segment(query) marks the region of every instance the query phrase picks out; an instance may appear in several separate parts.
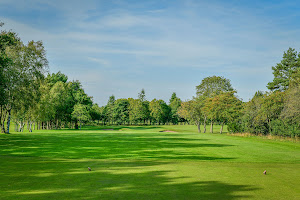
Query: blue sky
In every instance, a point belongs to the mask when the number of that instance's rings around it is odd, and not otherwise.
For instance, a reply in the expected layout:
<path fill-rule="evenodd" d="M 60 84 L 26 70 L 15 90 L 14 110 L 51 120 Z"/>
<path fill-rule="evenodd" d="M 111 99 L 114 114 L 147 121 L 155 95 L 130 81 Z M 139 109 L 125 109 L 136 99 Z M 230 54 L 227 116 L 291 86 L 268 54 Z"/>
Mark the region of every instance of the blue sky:
<path fill-rule="evenodd" d="M 231 80 L 232 86 L 238 91 L 237 95 L 246 102 L 259 90 L 265 91 L 267 83 L 273 79 L 271 67 L 281 61 L 283 53 L 290 47 L 295 48 L 299 53 L 300 41 L 300 1 L 294 0 L 253 1 L 235 0 L 222 1 L 214 0 L 86 0 L 58 0 L 0 0 L 0 20 L 6 24 L 2 29 L 11 29 L 17 33 L 25 43 L 30 40 L 42 40 L 46 49 L 51 73 L 61 72 L 66 74 L 70 80 L 77 79 L 81 81 L 87 93 L 94 97 L 94 101 L 100 105 L 105 105 L 110 95 L 114 94 L 118 98 L 136 97 L 143 87 L 148 100 L 155 98 L 168 101 L 174 91 L 183 100 L 191 99 L 195 94 L 195 86 L 200 84 L 203 78 L 214 75 L 222 76 Z"/>

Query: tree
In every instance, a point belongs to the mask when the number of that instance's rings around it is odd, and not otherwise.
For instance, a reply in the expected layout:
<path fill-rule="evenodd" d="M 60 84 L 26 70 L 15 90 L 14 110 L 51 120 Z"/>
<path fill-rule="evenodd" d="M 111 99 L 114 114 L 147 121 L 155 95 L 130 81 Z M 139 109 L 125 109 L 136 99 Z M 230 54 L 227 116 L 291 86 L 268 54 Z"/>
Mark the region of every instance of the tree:
<path fill-rule="evenodd" d="M 146 121 L 147 120 L 149 119 L 150 112 L 149 111 L 149 103 L 146 99 L 145 91 L 143 88 L 139 94 L 138 93 L 138 98 L 142 103 L 141 111 L 140 111 L 142 114 L 141 120 L 144 121 L 144 125 Z"/>
<path fill-rule="evenodd" d="M 76 104 L 74 107 L 74 111 L 72 113 L 72 117 L 80 122 L 80 129 L 81 131 L 81 126 L 83 121 L 86 121 L 90 119 L 89 110 L 88 112 L 88 107 L 86 105 L 80 104 Z"/>
<path fill-rule="evenodd" d="M 50 93 L 50 98 L 48 101 L 48 103 L 52 104 L 54 111 L 55 112 L 53 121 L 54 121 L 56 129 L 57 129 L 60 127 L 60 123 L 67 120 L 66 116 L 68 115 L 68 112 L 70 104 L 70 95 L 68 91 L 67 85 L 66 83 L 61 81 L 57 81 L 52 87 L 50 90 L 49 95 Z"/>
<path fill-rule="evenodd" d="M 138 100 L 139 98 L 142 102 L 146 101 L 145 92 L 145 91 L 143 88 L 140 93 L 138 95 Z"/>
<path fill-rule="evenodd" d="M 264 100 L 262 103 L 261 109 L 259 113 L 263 119 L 267 122 L 270 135 L 272 132 L 272 126 L 271 122 L 274 120 L 278 119 L 280 115 L 284 105 L 285 94 L 284 92 L 276 91 L 277 92 L 268 93 L 265 95 Z"/>
<path fill-rule="evenodd" d="M 129 104 L 129 118 L 130 122 L 135 124 L 140 121 L 144 120 L 145 116 L 143 110 L 144 112 L 144 106 L 143 102 L 139 99 L 128 98 Z"/>
<path fill-rule="evenodd" d="M 217 121 L 221 122 L 221 126 L 220 133 L 222 134 L 224 124 L 227 122 L 231 122 L 235 120 L 234 119 L 238 118 L 241 113 L 242 106 L 242 102 L 236 97 L 234 96 L 235 92 L 234 90 L 233 92 L 229 92 L 221 93 L 209 99 L 206 103 L 205 107 L 209 109 L 208 112 L 208 116 L 210 116 L 212 125 L 211 128 L 211 132 L 213 132 L 213 121 L 215 120 L 219 120 Z"/>
<path fill-rule="evenodd" d="M 242 119 L 243 123 L 243 127 L 244 131 L 257 134 L 260 133 L 267 133 L 268 130 L 267 125 L 264 120 L 260 115 L 261 106 L 264 100 L 264 96 L 266 95 L 262 92 L 261 91 L 257 91 L 254 95 L 252 99 L 244 105 L 243 114 L 244 112 Z"/>
<path fill-rule="evenodd" d="M 210 131 L 212 134 L 213 130 L 213 126 L 214 122 L 218 117 L 219 113 L 217 111 L 218 97 L 214 99 L 214 97 L 223 93 L 235 91 L 231 85 L 230 80 L 223 77 L 217 76 L 210 76 L 212 77 L 207 77 L 202 80 L 200 85 L 196 86 L 196 91 L 197 97 L 201 99 L 201 101 L 205 102 L 205 106 L 202 108 L 202 112 L 204 116 L 204 131 L 206 131 L 206 119 L 209 118 L 211 123 L 211 127 Z"/>
<path fill-rule="evenodd" d="M 112 94 L 109 98 L 108 102 L 106 106 L 106 112 L 107 118 L 109 122 L 113 123 L 114 119 L 114 118 L 113 114 L 114 110 L 115 96 L 113 95 Z"/>
<path fill-rule="evenodd" d="M 68 77 L 64 74 L 59 71 L 60 72 L 54 73 L 50 74 L 52 75 L 48 74 L 48 76 L 46 78 L 46 82 L 48 83 L 52 86 L 59 81 L 64 82 L 62 83 L 66 83 L 68 81 Z"/>
<path fill-rule="evenodd" d="M 12 83 L 11 78 L 16 77 L 16 73 L 13 67 L 12 67 L 14 63 L 12 57 L 8 51 L 12 52 L 12 49 L 16 49 L 16 47 L 21 45 L 20 39 L 17 35 L 16 33 L 9 31 L 10 32 L 5 31 L 1 31 L 0 36 L 0 124 L 1 132 L 4 133 L 6 132 L 5 125 L 5 121 L 7 117 L 8 111 L 9 109 L 10 111 L 11 104 L 8 103 L 12 100 L 10 99 L 9 98 L 11 93 L 9 89 Z M 3 25 L 2 23 L 1 26 Z"/>
<path fill-rule="evenodd" d="M 113 115 L 116 122 L 116 123 L 120 125 L 124 123 L 128 123 L 129 121 L 129 101 L 126 99 L 117 99 L 114 104 L 114 108 Z"/>
<path fill-rule="evenodd" d="M 300 70 L 299 68 L 297 72 L 292 78 L 290 84 L 290 86 L 286 93 L 286 97 L 284 105 L 284 107 L 281 114 L 281 118 L 286 121 L 291 125 L 296 125 L 299 129 L 300 121 L 300 75 Z"/>
<path fill-rule="evenodd" d="M 173 92 L 171 97 L 169 101 L 169 106 L 171 109 L 171 120 L 173 124 L 178 124 L 179 118 L 177 111 L 180 106 L 182 101 L 181 100 L 181 99 L 177 97 L 175 92 Z"/>
<path fill-rule="evenodd" d="M 0 58 L 1 62 L 0 73 L 3 80 L 1 80 L 1 87 L 0 91 L 4 97 L 1 98 L 1 104 L 0 114 L 1 118 L 0 123 L 2 132 L 9 133 L 10 122 L 11 118 L 11 113 L 14 108 L 17 104 L 22 105 L 17 102 L 22 100 L 28 96 L 32 96 L 36 91 L 37 87 L 32 87 L 37 80 L 44 78 L 44 74 L 47 68 L 48 64 L 44 47 L 42 42 L 40 41 L 37 42 L 31 41 L 26 45 L 21 42 L 20 38 L 18 38 L 16 33 L 9 31 L 10 32 L 2 31 L 0 35 L 0 53 L 2 58 Z M 4 122 L 7 117 L 7 128 L 5 131 Z"/>
<path fill-rule="evenodd" d="M 40 96 L 39 102 L 37 104 L 37 113 L 39 121 L 42 123 L 42 128 L 44 128 L 43 123 L 47 122 L 48 126 L 46 127 L 49 128 L 49 121 L 55 118 L 55 110 L 53 102 L 52 104 L 50 89 L 51 91 L 51 86 L 45 82 L 42 82 L 40 85 L 39 91 L 41 95 Z"/>
<path fill-rule="evenodd" d="M 149 104 L 150 115 L 154 121 L 155 121 L 159 124 L 163 123 L 164 125 L 169 119 L 171 110 L 167 104 L 162 100 L 153 99 Z"/>
<path fill-rule="evenodd" d="M 221 93 L 222 92 L 229 92 L 234 90 L 231 85 L 230 80 L 223 77 L 215 76 L 211 76 L 213 77 L 207 77 L 202 80 L 200 85 L 196 86 L 196 93 L 198 97 L 201 96 L 206 97 L 204 98 L 211 97 L 212 97 Z"/>
<path fill-rule="evenodd" d="M 284 52 L 282 61 L 279 63 L 274 67 L 272 67 L 274 77 L 273 81 L 268 83 L 267 88 L 271 90 L 272 91 L 284 91 L 288 89 L 289 87 L 291 77 L 299 70 L 300 66 L 300 52 L 297 57 L 297 51 L 294 50 L 296 49 L 290 48 L 285 52 Z"/>
<path fill-rule="evenodd" d="M 190 121 L 194 122 L 197 126 L 199 134 L 200 133 L 201 133 L 200 125 L 202 119 L 206 119 L 204 115 L 203 110 L 204 103 L 202 98 L 194 98 L 193 100 L 182 102 L 180 107 L 179 107 L 177 112 L 179 116 L 189 121 Z M 205 122 L 204 123 L 205 125 Z"/>
<path fill-rule="evenodd" d="M 90 116 L 91 116 L 91 120 L 96 121 L 94 120 L 98 120 L 98 124 L 101 119 L 101 109 L 97 103 L 95 104 L 93 104 L 89 112 Z"/>
<path fill-rule="evenodd" d="M 220 112 L 219 109 L 219 97 L 217 94 L 216 96 L 204 99 L 204 112 L 206 116 L 210 119 L 211 126 L 210 127 L 210 133 L 213 133 L 213 127 L 214 123 L 219 117 Z"/>

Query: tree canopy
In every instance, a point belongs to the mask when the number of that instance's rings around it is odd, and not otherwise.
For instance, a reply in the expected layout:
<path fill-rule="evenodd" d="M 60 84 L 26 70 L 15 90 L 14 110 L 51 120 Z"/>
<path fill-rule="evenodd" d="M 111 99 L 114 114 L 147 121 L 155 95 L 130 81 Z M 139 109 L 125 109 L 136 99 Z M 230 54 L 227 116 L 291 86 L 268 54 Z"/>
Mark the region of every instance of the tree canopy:
<path fill-rule="evenodd" d="M 291 78 L 299 71 L 300 67 L 300 51 L 298 55 L 296 50 L 292 48 L 290 48 L 283 54 L 283 58 L 280 63 L 276 63 L 278 64 L 272 68 L 274 77 L 273 81 L 268 83 L 267 88 L 273 91 L 277 90 L 282 91 L 286 91 L 289 87 Z"/>
<path fill-rule="evenodd" d="M 232 86 L 231 85 L 230 80 L 223 77 L 217 76 L 210 76 L 212 77 L 207 77 L 202 80 L 200 84 L 201 85 L 196 86 L 196 92 L 197 96 L 212 97 L 221 93 L 222 92 L 229 92 L 234 90 Z"/>

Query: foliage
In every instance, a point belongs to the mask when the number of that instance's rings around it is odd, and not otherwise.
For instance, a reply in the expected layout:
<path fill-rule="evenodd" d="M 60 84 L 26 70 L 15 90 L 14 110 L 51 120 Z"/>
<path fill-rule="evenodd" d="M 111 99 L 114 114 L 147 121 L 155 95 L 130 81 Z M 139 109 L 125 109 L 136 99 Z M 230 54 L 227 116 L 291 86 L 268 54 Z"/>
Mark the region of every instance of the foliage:
<path fill-rule="evenodd" d="M 205 106 L 205 111 L 207 115 L 210 119 L 212 123 L 217 120 L 222 124 L 222 129 L 221 127 L 220 133 L 222 133 L 224 124 L 229 122 L 230 123 L 232 122 L 241 115 L 241 111 L 242 105 L 241 101 L 236 97 L 234 96 L 235 92 L 235 91 L 231 92 L 223 92 L 211 98 L 206 99 Z"/>
<path fill-rule="evenodd" d="M 145 91 L 143 88 L 140 93 L 138 95 L 138 100 L 139 98 L 142 102 L 146 101 L 146 98 Z"/>
<path fill-rule="evenodd" d="M 89 111 L 87 106 L 82 104 L 76 104 L 74 107 L 74 111 L 72 113 L 72 117 L 80 122 L 80 130 L 81 128 L 81 123 L 85 121 L 88 121 L 90 118 Z"/>
<path fill-rule="evenodd" d="M 298 70 L 297 77 L 295 76 L 294 80 L 291 82 L 291 86 L 286 92 L 286 97 L 283 109 L 281 113 L 281 118 L 287 122 L 292 125 L 298 125 L 299 128 L 300 122 L 300 77 L 300 70 Z"/>
<path fill-rule="evenodd" d="M 205 118 L 204 112 L 203 107 L 204 109 L 204 103 L 203 99 L 199 98 L 194 98 L 193 100 L 182 102 L 181 105 L 178 110 L 178 115 L 183 118 L 187 119 L 189 121 L 193 122 L 197 125 L 198 129 L 198 132 L 201 132 L 200 126 L 201 120 Z"/>
<path fill-rule="evenodd" d="M 98 104 L 93 104 L 89 111 L 90 117 L 91 115 L 91 120 L 93 121 L 97 120 L 100 121 L 101 119 L 101 111 L 102 113 L 101 108 Z"/>
<path fill-rule="evenodd" d="M 284 91 L 288 89 L 289 87 L 291 77 L 300 69 L 300 51 L 298 55 L 297 56 L 297 51 L 294 50 L 296 49 L 290 48 L 285 52 L 284 52 L 282 61 L 279 63 L 274 67 L 272 67 L 274 78 L 272 82 L 269 82 L 267 86 L 270 90 L 275 91 L 279 90 L 280 91 Z"/>
<path fill-rule="evenodd" d="M 150 115 L 153 120 L 159 124 L 163 123 L 164 125 L 168 120 L 169 122 L 171 111 L 170 107 L 162 100 L 153 99 L 149 104 Z"/>
<path fill-rule="evenodd" d="M 129 101 L 126 99 L 117 99 L 114 103 L 114 107 L 113 116 L 115 120 L 116 123 L 120 125 L 123 124 L 129 123 L 129 109 L 128 111 L 129 105 Z"/>
<path fill-rule="evenodd" d="M 33 102 L 29 100 L 33 98 L 38 90 L 38 82 L 43 79 L 46 70 L 48 66 L 45 50 L 41 41 L 35 42 L 31 41 L 26 45 L 24 45 L 14 32 L 2 31 L 0 35 L 0 56 L 1 58 L 0 77 L 2 77 L 0 90 L 2 98 L 1 99 L 0 119 L 1 131 L 9 133 L 11 114 L 12 111 L 18 111 L 20 107 L 24 107 L 23 111 L 29 110 L 33 110 L 32 104 Z M 5 131 L 4 122 L 7 116 L 7 128 Z"/>
<path fill-rule="evenodd" d="M 174 124 L 179 124 L 177 123 L 181 120 L 177 112 L 179 107 L 180 107 L 182 102 L 180 98 L 178 98 L 175 92 L 173 92 L 171 97 L 169 101 L 169 106 L 171 110 L 171 122 Z"/>
<path fill-rule="evenodd" d="M 210 97 L 214 97 L 212 96 L 218 95 L 222 92 L 229 92 L 234 90 L 231 85 L 230 80 L 223 77 L 217 76 L 210 76 L 212 77 L 207 77 L 202 80 L 200 85 L 196 86 L 196 92 L 197 96 Z"/>

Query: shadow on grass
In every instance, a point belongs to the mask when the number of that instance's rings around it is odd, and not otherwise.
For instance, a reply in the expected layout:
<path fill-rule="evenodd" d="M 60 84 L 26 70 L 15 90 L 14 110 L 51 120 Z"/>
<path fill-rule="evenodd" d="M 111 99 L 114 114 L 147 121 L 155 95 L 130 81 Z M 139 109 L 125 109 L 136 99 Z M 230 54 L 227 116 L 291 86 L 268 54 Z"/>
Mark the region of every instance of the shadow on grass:
<path fill-rule="evenodd" d="M 234 145 L 210 143 L 208 140 L 182 137 L 178 135 L 173 136 L 171 135 L 151 134 L 151 137 L 147 134 L 129 134 L 109 133 L 107 134 L 76 134 L 68 135 L 64 134 L 28 135 L 16 135 L 0 140 L 0 155 L 20 155 L 25 156 L 71 158 L 81 158 L 114 159 L 132 159 L 130 158 L 139 159 L 151 158 L 154 159 L 179 159 L 202 160 L 218 160 L 235 159 L 230 157 L 214 157 L 205 156 L 200 153 L 202 148 L 226 148 Z"/>
<path fill-rule="evenodd" d="M 145 161 L 127 161 L 73 160 L 43 160 L 40 158 L 33 158 L 2 156 L 1 160 L 5 160 L 0 166 L 0 184 L 1 188 L 0 195 L 1 199 L 54 199 L 58 200 L 63 199 L 154 199 L 216 199 L 231 200 L 243 198 L 251 198 L 251 191 L 259 189 L 249 185 L 234 185 L 217 181 L 195 181 L 194 179 L 189 181 L 183 180 L 191 177 L 178 177 L 171 175 L 174 170 L 170 170 L 167 166 L 173 164 L 169 162 Z M 91 167 L 92 171 L 87 171 L 87 166 Z"/>

